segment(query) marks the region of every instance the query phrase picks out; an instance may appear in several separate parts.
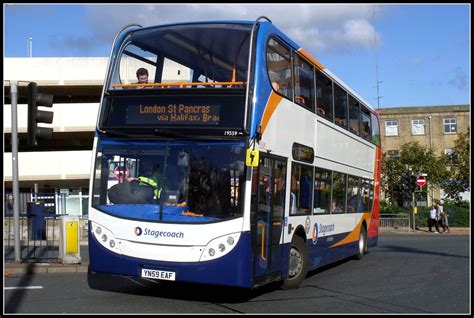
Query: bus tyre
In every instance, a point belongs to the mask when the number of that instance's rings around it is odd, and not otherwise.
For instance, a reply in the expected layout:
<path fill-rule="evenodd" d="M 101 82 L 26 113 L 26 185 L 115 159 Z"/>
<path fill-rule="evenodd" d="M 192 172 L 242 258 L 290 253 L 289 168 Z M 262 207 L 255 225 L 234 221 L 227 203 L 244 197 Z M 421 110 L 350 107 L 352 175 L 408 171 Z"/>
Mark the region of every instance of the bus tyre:
<path fill-rule="evenodd" d="M 294 236 L 291 245 L 290 249 L 289 264 L 289 272 L 288 277 L 283 283 L 283 289 L 293 289 L 298 287 L 302 282 L 305 278 L 307 273 L 308 267 L 308 254 L 305 242 L 302 238 L 298 236 Z"/>
<path fill-rule="evenodd" d="M 365 228 L 362 224 L 359 236 L 358 247 L 358 251 L 355 257 L 357 260 L 361 260 L 366 252 L 367 250 L 367 233 Z"/>

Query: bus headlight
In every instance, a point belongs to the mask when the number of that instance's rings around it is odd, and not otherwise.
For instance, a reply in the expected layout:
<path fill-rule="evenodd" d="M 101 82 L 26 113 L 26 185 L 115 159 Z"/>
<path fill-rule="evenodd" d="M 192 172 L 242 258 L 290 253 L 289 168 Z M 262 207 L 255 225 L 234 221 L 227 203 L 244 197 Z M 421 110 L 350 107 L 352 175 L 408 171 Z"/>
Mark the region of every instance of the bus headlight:
<path fill-rule="evenodd" d="M 92 229 L 91 231 L 92 235 L 94 235 L 96 239 L 103 247 L 116 253 L 122 254 L 121 253 L 121 251 L 119 247 L 120 243 L 120 241 L 116 239 L 115 235 L 109 230 L 102 226 L 97 224 L 98 223 L 91 222 Z"/>
<path fill-rule="evenodd" d="M 223 256 L 230 252 L 236 245 L 235 243 L 237 242 L 240 236 L 240 233 L 234 233 L 219 237 L 210 241 L 204 249 L 203 253 L 201 255 L 200 261 L 206 261 L 218 258 Z"/>

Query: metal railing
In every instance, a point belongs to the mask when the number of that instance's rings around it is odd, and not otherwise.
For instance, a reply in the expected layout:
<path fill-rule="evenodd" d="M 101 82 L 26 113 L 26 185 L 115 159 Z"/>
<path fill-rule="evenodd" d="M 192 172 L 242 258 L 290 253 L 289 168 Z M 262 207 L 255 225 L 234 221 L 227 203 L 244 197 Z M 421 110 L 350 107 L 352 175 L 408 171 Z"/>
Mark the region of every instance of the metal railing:
<path fill-rule="evenodd" d="M 408 215 L 396 214 L 380 214 L 379 225 L 380 228 L 385 228 L 402 229 L 409 230 L 411 227 L 410 216 Z"/>
<path fill-rule="evenodd" d="M 61 215 L 47 214 L 41 218 L 32 217 L 25 213 L 20 213 L 20 258 L 22 262 L 57 262 L 59 255 L 59 246 L 60 224 L 58 220 Z M 15 261 L 14 248 L 14 224 L 12 215 L 6 215 L 4 219 L 3 235 L 4 239 L 4 255 L 5 261 Z"/>

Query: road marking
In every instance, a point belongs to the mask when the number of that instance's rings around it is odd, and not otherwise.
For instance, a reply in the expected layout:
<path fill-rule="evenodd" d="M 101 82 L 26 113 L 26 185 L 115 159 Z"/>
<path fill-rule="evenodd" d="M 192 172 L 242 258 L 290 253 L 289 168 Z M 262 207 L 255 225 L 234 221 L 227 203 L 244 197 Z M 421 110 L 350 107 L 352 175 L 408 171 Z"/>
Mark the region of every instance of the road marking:
<path fill-rule="evenodd" d="M 15 286 L 11 287 L 6 287 L 3 289 L 7 290 L 11 290 L 24 289 L 43 289 L 43 286 Z"/>

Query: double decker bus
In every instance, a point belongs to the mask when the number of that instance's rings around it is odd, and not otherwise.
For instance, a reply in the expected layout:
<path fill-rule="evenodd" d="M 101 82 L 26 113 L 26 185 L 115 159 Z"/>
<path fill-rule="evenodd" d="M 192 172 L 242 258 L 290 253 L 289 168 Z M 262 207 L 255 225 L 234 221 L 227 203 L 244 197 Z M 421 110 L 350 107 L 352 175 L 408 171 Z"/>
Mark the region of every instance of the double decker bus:
<path fill-rule="evenodd" d="M 304 279 L 308 271 L 347 257 L 362 258 L 369 248 L 377 244 L 378 234 L 381 145 L 378 114 L 359 96 L 306 51 L 279 30 L 264 16 L 254 21 L 215 21 L 172 24 L 150 27 L 128 26 L 118 32 L 113 44 L 103 90 L 94 142 L 89 213 L 89 272 L 140 277 L 152 279 L 254 288 L 273 281 L 282 281 L 285 288 L 296 288 Z M 157 174 L 153 184 L 139 181 L 147 172 L 150 162 Z M 137 83 L 137 69 L 147 69 L 148 82 Z"/>

